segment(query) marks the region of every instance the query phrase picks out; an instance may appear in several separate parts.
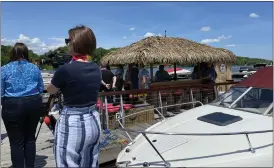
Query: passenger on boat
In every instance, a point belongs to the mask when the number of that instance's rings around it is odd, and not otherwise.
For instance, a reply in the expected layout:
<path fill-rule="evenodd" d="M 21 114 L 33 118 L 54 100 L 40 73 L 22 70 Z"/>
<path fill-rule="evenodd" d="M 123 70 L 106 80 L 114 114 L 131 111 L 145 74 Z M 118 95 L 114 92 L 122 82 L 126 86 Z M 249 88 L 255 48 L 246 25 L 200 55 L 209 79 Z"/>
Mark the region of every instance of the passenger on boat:
<path fill-rule="evenodd" d="M 119 65 L 115 73 L 116 80 L 115 87 L 114 85 L 115 90 L 120 91 L 123 89 L 123 85 L 124 81 L 123 78 L 124 72 L 123 65 Z"/>
<path fill-rule="evenodd" d="M 139 80 L 138 76 L 139 72 L 138 65 L 133 66 L 135 65 L 133 64 L 129 64 L 128 71 L 127 69 L 126 76 L 126 81 L 129 81 L 131 85 L 131 89 L 139 89 Z"/>
<path fill-rule="evenodd" d="M 208 69 L 209 73 L 208 71 L 209 75 L 209 79 L 211 83 L 215 83 L 216 77 L 217 79 L 217 74 L 213 64 L 208 64 L 209 68 Z"/>
<path fill-rule="evenodd" d="M 216 77 L 217 79 L 217 74 L 216 72 L 213 64 L 207 64 L 207 67 L 202 70 L 206 72 L 206 73 L 203 78 L 204 80 L 205 78 L 206 83 L 215 83 Z"/>
<path fill-rule="evenodd" d="M 102 81 L 101 83 L 102 85 L 101 84 L 100 92 L 109 92 L 113 91 L 113 88 L 115 88 L 116 82 L 116 77 L 112 72 L 112 71 L 107 69 L 107 65 L 105 64 L 101 64 Z M 107 96 L 107 99 L 108 103 L 112 103 L 113 101 L 113 97 L 111 96 Z"/>
<path fill-rule="evenodd" d="M 167 71 L 164 70 L 164 65 L 159 65 L 159 70 L 156 72 L 155 77 L 155 81 L 158 82 L 169 81 L 170 80 L 170 76 Z"/>
<path fill-rule="evenodd" d="M 87 55 L 94 56 L 96 48 L 96 38 L 92 30 L 85 26 L 78 26 L 69 30 L 69 38 L 67 41 L 69 54 L 76 60 L 70 64 L 65 64 L 57 69 L 50 83 L 47 88 L 48 93 L 54 94 L 59 90 L 62 92 L 64 100 L 64 106 L 60 114 L 60 116 L 55 129 L 55 136 L 54 151 L 56 162 L 56 167 L 99 167 L 99 141 L 101 130 L 100 116 L 96 108 L 96 104 L 101 83 L 101 72 L 99 66 L 94 62 L 87 61 Z"/>
<path fill-rule="evenodd" d="M 138 75 L 139 81 L 139 89 L 148 89 L 149 87 L 149 73 L 145 67 L 144 64 L 140 63 L 142 64 L 139 64 L 139 66 L 140 70 Z"/>
<path fill-rule="evenodd" d="M 43 79 L 40 71 L 38 67 L 29 61 L 29 51 L 26 45 L 22 43 L 16 43 L 11 50 L 10 62 L 8 64 L 1 67 L 1 92 L 2 116 L 9 140 L 10 144 L 12 167 L 18 168 L 25 167 L 34 167 L 36 153 L 35 134 L 38 123 L 43 113 L 42 95 L 44 88 Z"/>
<path fill-rule="evenodd" d="M 192 80 L 199 79 L 198 65 L 196 65 L 193 69 L 193 71 L 191 75 Z"/>
<path fill-rule="evenodd" d="M 113 88 L 114 91 L 121 91 L 123 90 L 124 82 L 123 76 L 124 72 L 123 65 L 119 65 L 114 75 L 115 75 L 116 79 L 116 82 L 114 87 Z M 120 104 L 120 96 L 118 95 L 116 96 L 114 96 L 113 100 L 114 100 L 113 104 L 116 105 Z"/>
<path fill-rule="evenodd" d="M 200 62 L 200 70 L 199 75 L 200 73 L 200 79 L 208 79 L 209 73 L 209 67 L 207 63 L 206 62 L 202 62 L 201 64 Z"/>

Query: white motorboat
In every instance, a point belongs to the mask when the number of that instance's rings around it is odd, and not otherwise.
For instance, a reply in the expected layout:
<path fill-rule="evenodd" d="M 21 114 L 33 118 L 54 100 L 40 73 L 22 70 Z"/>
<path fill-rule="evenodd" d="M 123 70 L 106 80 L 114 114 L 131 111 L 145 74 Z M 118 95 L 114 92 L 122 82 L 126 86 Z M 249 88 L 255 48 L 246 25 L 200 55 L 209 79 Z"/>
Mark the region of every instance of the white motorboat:
<path fill-rule="evenodd" d="M 181 78 L 186 79 L 190 78 L 192 72 L 186 69 L 180 68 L 176 68 L 176 73 L 178 78 Z M 171 77 L 173 77 L 175 73 L 174 68 L 170 68 L 166 70 Z"/>
<path fill-rule="evenodd" d="M 116 163 L 117 167 L 273 167 L 273 119 L 272 115 L 273 109 L 273 67 L 267 67 L 257 71 L 256 73 L 234 86 L 211 103 L 187 111 L 170 118 L 165 119 L 148 128 L 144 131 L 140 131 L 127 129 L 122 129 L 128 132 L 136 132 L 141 133 L 121 151 L 117 158 Z"/>

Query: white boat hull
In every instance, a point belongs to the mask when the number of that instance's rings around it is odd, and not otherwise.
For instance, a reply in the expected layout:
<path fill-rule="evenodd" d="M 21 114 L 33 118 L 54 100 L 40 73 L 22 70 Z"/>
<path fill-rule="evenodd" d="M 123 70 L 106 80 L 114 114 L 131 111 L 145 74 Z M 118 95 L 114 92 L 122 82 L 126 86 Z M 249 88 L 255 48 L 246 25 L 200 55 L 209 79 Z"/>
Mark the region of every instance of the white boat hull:
<path fill-rule="evenodd" d="M 156 135 L 150 134 L 146 136 L 152 141 L 157 141 L 153 143 L 166 161 L 170 164 L 170 167 L 255 167 L 272 167 L 273 132 L 268 133 L 252 134 L 248 136 L 255 151 L 255 153 L 251 153 L 248 140 L 245 134 L 239 135 L 205 136 L 192 136 L 170 135 Z M 214 133 L 220 133 L 240 131 L 247 131 L 268 130 L 272 130 L 272 117 L 258 115 L 231 109 L 228 110 L 229 114 L 242 116 L 243 120 L 240 121 L 227 126 L 218 126 L 199 121 L 197 117 L 214 112 L 224 112 L 224 108 L 208 105 L 204 105 L 163 121 L 147 129 L 147 131 L 170 132 L 201 133 L 201 132 Z M 132 144 L 125 148 L 119 155 L 116 162 L 130 161 L 131 163 L 126 166 L 128 167 L 143 167 L 145 162 L 149 162 L 151 167 L 164 167 L 164 163 L 159 156 L 142 135 L 138 135 Z M 126 152 L 126 150 L 130 150 L 130 152 Z"/>

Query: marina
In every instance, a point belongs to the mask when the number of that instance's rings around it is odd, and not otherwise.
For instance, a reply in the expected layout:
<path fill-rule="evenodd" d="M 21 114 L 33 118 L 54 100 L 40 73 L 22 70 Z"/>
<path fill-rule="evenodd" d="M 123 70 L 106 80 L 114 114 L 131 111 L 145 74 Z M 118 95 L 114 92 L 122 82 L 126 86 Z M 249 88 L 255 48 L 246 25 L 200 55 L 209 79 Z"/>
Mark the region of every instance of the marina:
<path fill-rule="evenodd" d="M 102 58 L 101 62 L 106 62 L 114 66 L 121 64 L 126 65 L 138 62 L 138 58 L 142 58 L 143 54 L 135 50 L 136 46 L 149 51 L 143 60 L 143 64 L 147 65 L 150 76 L 149 88 L 133 90 L 130 84 L 128 88 L 124 87 L 121 91 L 100 92 L 96 106 L 100 113 L 102 132 L 100 139 L 100 164 L 107 166 L 116 166 L 116 162 L 121 166 L 144 166 L 148 163 L 159 164 L 168 167 L 168 164 L 164 159 L 160 160 L 156 159 L 157 155 L 150 157 L 139 153 L 146 150 L 154 153 L 149 145 L 142 141 L 142 134 L 159 127 L 159 131 L 169 130 L 170 125 L 175 124 L 174 128 L 181 124 L 180 120 L 186 120 L 196 117 L 197 109 L 208 109 L 203 113 L 209 113 L 211 110 L 216 111 L 223 111 L 218 108 L 208 108 L 208 104 L 216 100 L 238 83 L 233 80 L 232 64 L 235 60 L 235 55 L 228 50 L 215 48 L 181 38 L 157 37 L 148 37 L 138 42 L 115 51 L 108 54 Z M 40 133 L 38 128 L 36 167 L 51 167 L 55 166 L 53 147 L 54 139 L 52 133 L 46 124 L 43 121 Z M 53 116 L 58 119 L 58 111 L 54 112 L 56 105 L 62 106 L 62 95 L 58 94 L 50 96 L 46 91 L 43 96 L 44 98 L 45 110 L 48 116 Z M 186 137 L 177 139 L 175 138 L 160 138 L 158 148 L 160 148 L 160 153 L 176 148 L 189 141 Z M 8 167 L 11 165 L 10 159 L 8 138 L 4 136 L 6 133 L 3 126 L 1 126 L 2 131 L 3 143 L 1 150 L 1 166 Z M 169 81 L 155 81 L 155 65 L 168 64 L 167 69 L 170 79 Z M 214 62 L 213 66 L 217 75 L 215 83 L 210 83 L 201 77 L 210 62 Z M 48 85 L 55 72 L 42 72 L 45 87 Z M 130 153 L 130 164 L 127 153 L 132 150 L 125 147 L 141 144 L 146 146 L 137 146 L 137 149 L 142 149 L 142 151 L 137 150 L 136 157 L 134 150 Z M 184 63 L 189 63 L 196 64 L 197 71 L 193 72 L 195 68 L 188 69 L 177 67 Z M 195 122 L 191 127 L 191 125 L 178 129 L 186 132 L 197 126 L 202 126 Z M 182 166 L 181 162 L 178 162 L 172 166 Z M 187 47 L 195 46 L 197 50 L 192 50 Z M 156 48 L 165 48 L 161 53 Z M 193 80 L 191 76 L 194 72 L 196 76 Z M 256 71 L 246 77 L 252 77 Z M 110 98 L 114 101 L 111 103 L 107 102 Z M 196 148 L 192 147 L 188 147 L 188 151 Z M 187 165 L 194 165 L 191 161 Z M 178 116 L 187 116 L 183 119 Z M 175 48 L 183 48 L 179 51 Z M 204 125 L 204 129 L 210 127 Z M 137 157 L 136 161 L 131 159 Z M 207 50 L 207 54 L 202 53 Z M 185 53 L 190 53 L 191 57 Z M 208 56 L 211 52 L 213 56 Z M 167 55 L 171 55 L 167 60 Z M 184 157 L 189 158 L 186 154 Z"/>

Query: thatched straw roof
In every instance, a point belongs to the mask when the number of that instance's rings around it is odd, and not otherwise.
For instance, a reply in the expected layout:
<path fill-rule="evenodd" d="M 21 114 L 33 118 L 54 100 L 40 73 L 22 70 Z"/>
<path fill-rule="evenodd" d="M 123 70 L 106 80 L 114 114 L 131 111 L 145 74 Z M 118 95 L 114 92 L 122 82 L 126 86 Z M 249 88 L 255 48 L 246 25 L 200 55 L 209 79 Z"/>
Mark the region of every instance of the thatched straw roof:
<path fill-rule="evenodd" d="M 161 37 L 155 36 L 153 37 L 148 37 L 130 45 L 111 52 L 102 57 L 101 62 L 104 63 L 109 63 L 110 65 L 125 64 L 142 62 L 146 65 L 151 64 L 171 64 L 176 63 L 180 64 L 189 63 L 193 64 L 203 62 L 233 62 L 237 59 L 231 51 L 219 48 L 214 48 L 210 46 L 181 38 L 165 37 Z"/>

